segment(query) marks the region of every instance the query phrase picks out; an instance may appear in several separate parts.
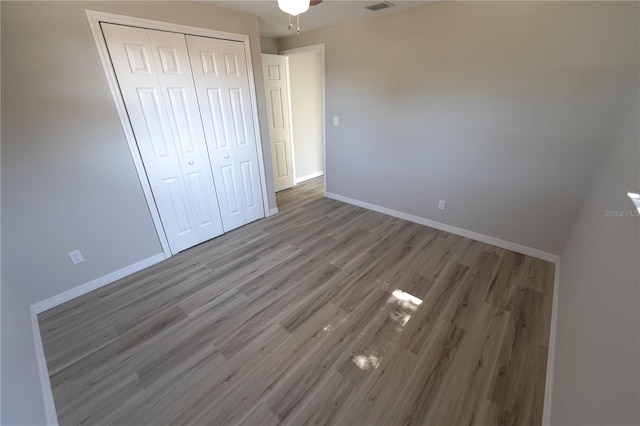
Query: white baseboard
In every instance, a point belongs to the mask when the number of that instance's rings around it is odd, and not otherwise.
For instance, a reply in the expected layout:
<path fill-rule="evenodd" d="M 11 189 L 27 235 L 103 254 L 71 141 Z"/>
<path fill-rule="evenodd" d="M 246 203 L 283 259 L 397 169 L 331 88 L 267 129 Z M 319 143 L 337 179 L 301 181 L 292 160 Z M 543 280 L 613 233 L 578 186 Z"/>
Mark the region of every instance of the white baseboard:
<path fill-rule="evenodd" d="M 504 240 L 460 228 L 432 220 L 384 207 L 332 193 L 327 192 L 325 196 L 332 199 L 361 207 L 381 213 L 451 233 L 510 250 L 519 253 L 554 263 L 558 260 L 558 255 L 550 253 Z"/>
<path fill-rule="evenodd" d="M 272 216 L 278 214 L 279 212 L 278 208 L 276 207 L 271 209 L 270 208 L 268 216 Z"/>
<path fill-rule="evenodd" d="M 543 408 L 542 425 L 545 426 L 551 426 L 552 392 L 553 384 L 555 353 L 558 313 L 558 302 L 560 278 L 560 260 L 558 259 L 555 263 L 555 267 L 554 288 L 552 302 L 552 309 L 547 359 L 547 365 Z"/>
<path fill-rule="evenodd" d="M 40 302 L 31 305 L 31 322 L 37 362 L 41 385 L 47 425 L 52 426 L 58 426 L 57 414 L 49 377 L 48 369 L 43 347 L 37 315 L 47 310 L 125 277 L 166 259 L 163 252 L 98 278 Z"/>
<path fill-rule="evenodd" d="M 294 183 L 295 184 L 296 184 L 324 175 L 324 172 L 322 171 L 318 171 L 320 172 L 317 172 L 310 174 L 297 178 L 295 178 Z"/>
<path fill-rule="evenodd" d="M 420 224 L 493 245 L 550 262 L 555 263 L 554 286 L 547 364 L 543 410 L 542 425 L 547 426 L 551 425 L 551 411 L 553 380 L 558 313 L 558 300 L 560 276 L 560 261 L 559 256 L 554 254 L 482 234 L 449 225 L 366 202 L 327 192 L 325 196 L 332 199 L 361 207 L 388 215 Z"/>
<path fill-rule="evenodd" d="M 45 413 L 47 425 L 52 426 L 58 426 L 57 414 L 54 400 L 45 356 L 38 322 L 37 313 L 33 307 L 31 307 L 31 321 L 33 338 L 35 346 L 35 354 L 39 373 Z"/>
<path fill-rule="evenodd" d="M 75 298 L 83 295 L 146 268 L 166 259 L 164 253 L 160 253 L 118 270 L 66 291 L 62 293 L 31 305 L 32 309 L 38 314 Z"/>

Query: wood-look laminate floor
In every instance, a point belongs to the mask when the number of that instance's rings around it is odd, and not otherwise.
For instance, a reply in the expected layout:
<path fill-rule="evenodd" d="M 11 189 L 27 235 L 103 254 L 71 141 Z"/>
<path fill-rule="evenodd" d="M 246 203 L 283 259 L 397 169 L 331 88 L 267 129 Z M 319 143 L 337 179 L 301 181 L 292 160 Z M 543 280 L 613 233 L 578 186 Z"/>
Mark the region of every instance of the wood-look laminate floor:
<path fill-rule="evenodd" d="M 322 197 L 322 179 L 317 179 L 278 194 L 279 215 L 253 223 L 184 252 L 150 268 L 41 314 L 39 320 L 60 424 L 261 424 L 455 425 L 468 424 L 541 424 L 553 282 L 553 264 Z"/>

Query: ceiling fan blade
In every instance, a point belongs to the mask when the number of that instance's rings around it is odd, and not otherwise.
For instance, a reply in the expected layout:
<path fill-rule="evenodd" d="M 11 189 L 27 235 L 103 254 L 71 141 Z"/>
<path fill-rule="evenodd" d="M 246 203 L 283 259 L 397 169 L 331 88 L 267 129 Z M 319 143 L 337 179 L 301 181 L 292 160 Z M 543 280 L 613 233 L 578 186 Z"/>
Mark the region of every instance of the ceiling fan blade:
<path fill-rule="evenodd" d="M 310 6 L 315 6 L 323 2 L 323 0 L 310 0 Z"/>

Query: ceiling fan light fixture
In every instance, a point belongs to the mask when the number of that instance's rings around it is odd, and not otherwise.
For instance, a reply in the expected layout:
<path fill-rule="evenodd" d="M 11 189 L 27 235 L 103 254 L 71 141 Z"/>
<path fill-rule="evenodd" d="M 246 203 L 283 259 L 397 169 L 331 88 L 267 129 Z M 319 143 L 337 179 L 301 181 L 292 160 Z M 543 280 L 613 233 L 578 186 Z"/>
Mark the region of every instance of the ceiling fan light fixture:
<path fill-rule="evenodd" d="M 278 0 L 278 5 L 280 9 L 284 12 L 289 14 L 293 16 L 296 16 L 307 11 L 310 5 L 310 0 Z"/>

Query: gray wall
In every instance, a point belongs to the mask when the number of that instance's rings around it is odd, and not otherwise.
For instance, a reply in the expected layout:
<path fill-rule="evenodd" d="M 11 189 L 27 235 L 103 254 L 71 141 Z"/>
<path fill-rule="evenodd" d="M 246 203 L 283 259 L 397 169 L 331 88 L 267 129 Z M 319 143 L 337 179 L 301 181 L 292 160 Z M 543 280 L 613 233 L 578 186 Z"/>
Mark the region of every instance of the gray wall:
<path fill-rule="evenodd" d="M 312 52 L 301 54 L 289 55 L 290 85 L 290 94 L 291 102 L 296 179 L 323 171 L 323 152 L 322 135 L 323 131 L 322 88 L 322 52 Z"/>
<path fill-rule="evenodd" d="M 633 105 L 624 116 L 626 120 L 618 134 L 611 138 L 609 151 L 581 209 L 578 219 L 561 254 L 558 317 L 552 405 L 552 424 L 626 425 L 640 424 L 639 406 L 640 396 L 640 356 L 639 349 L 640 323 L 639 306 L 640 218 L 632 216 L 611 216 L 607 211 L 631 212 L 635 211 L 625 192 L 640 188 L 640 113 L 637 96 Z"/>
<path fill-rule="evenodd" d="M 261 47 L 261 53 L 272 54 L 278 54 L 278 43 L 277 39 L 269 37 L 260 37 Z"/>
<path fill-rule="evenodd" d="M 0 424 L 5 425 L 41 425 L 46 424 L 46 420 L 42 390 L 35 353 L 35 346 L 32 332 L 30 308 L 14 287 L 3 276 L 1 292 L 1 378 L 0 385 L 1 389 Z"/>
<path fill-rule="evenodd" d="M 629 101 L 637 79 L 639 48 L 638 2 L 438 2 L 422 7 L 281 39 L 279 46 L 282 50 L 325 42 L 326 53 L 327 191 L 557 254 L 561 249 L 588 188 L 615 121 Z M 436 209 L 439 198 L 448 200 L 445 212 Z M 331 127 L 330 117 L 340 116 L 340 127 Z"/>
<path fill-rule="evenodd" d="M 18 2 L 2 1 L 2 272 L 24 295 L 27 302 L 32 304 L 159 253 L 161 249 L 142 191 L 89 26 L 84 9 L 88 9 L 250 35 L 259 117 L 266 117 L 258 21 L 257 17 L 199 2 L 74 2 Z M 267 127 L 261 124 L 271 208 L 275 207 Z M 67 256 L 67 252 L 79 248 L 87 261 L 73 266 Z"/>

